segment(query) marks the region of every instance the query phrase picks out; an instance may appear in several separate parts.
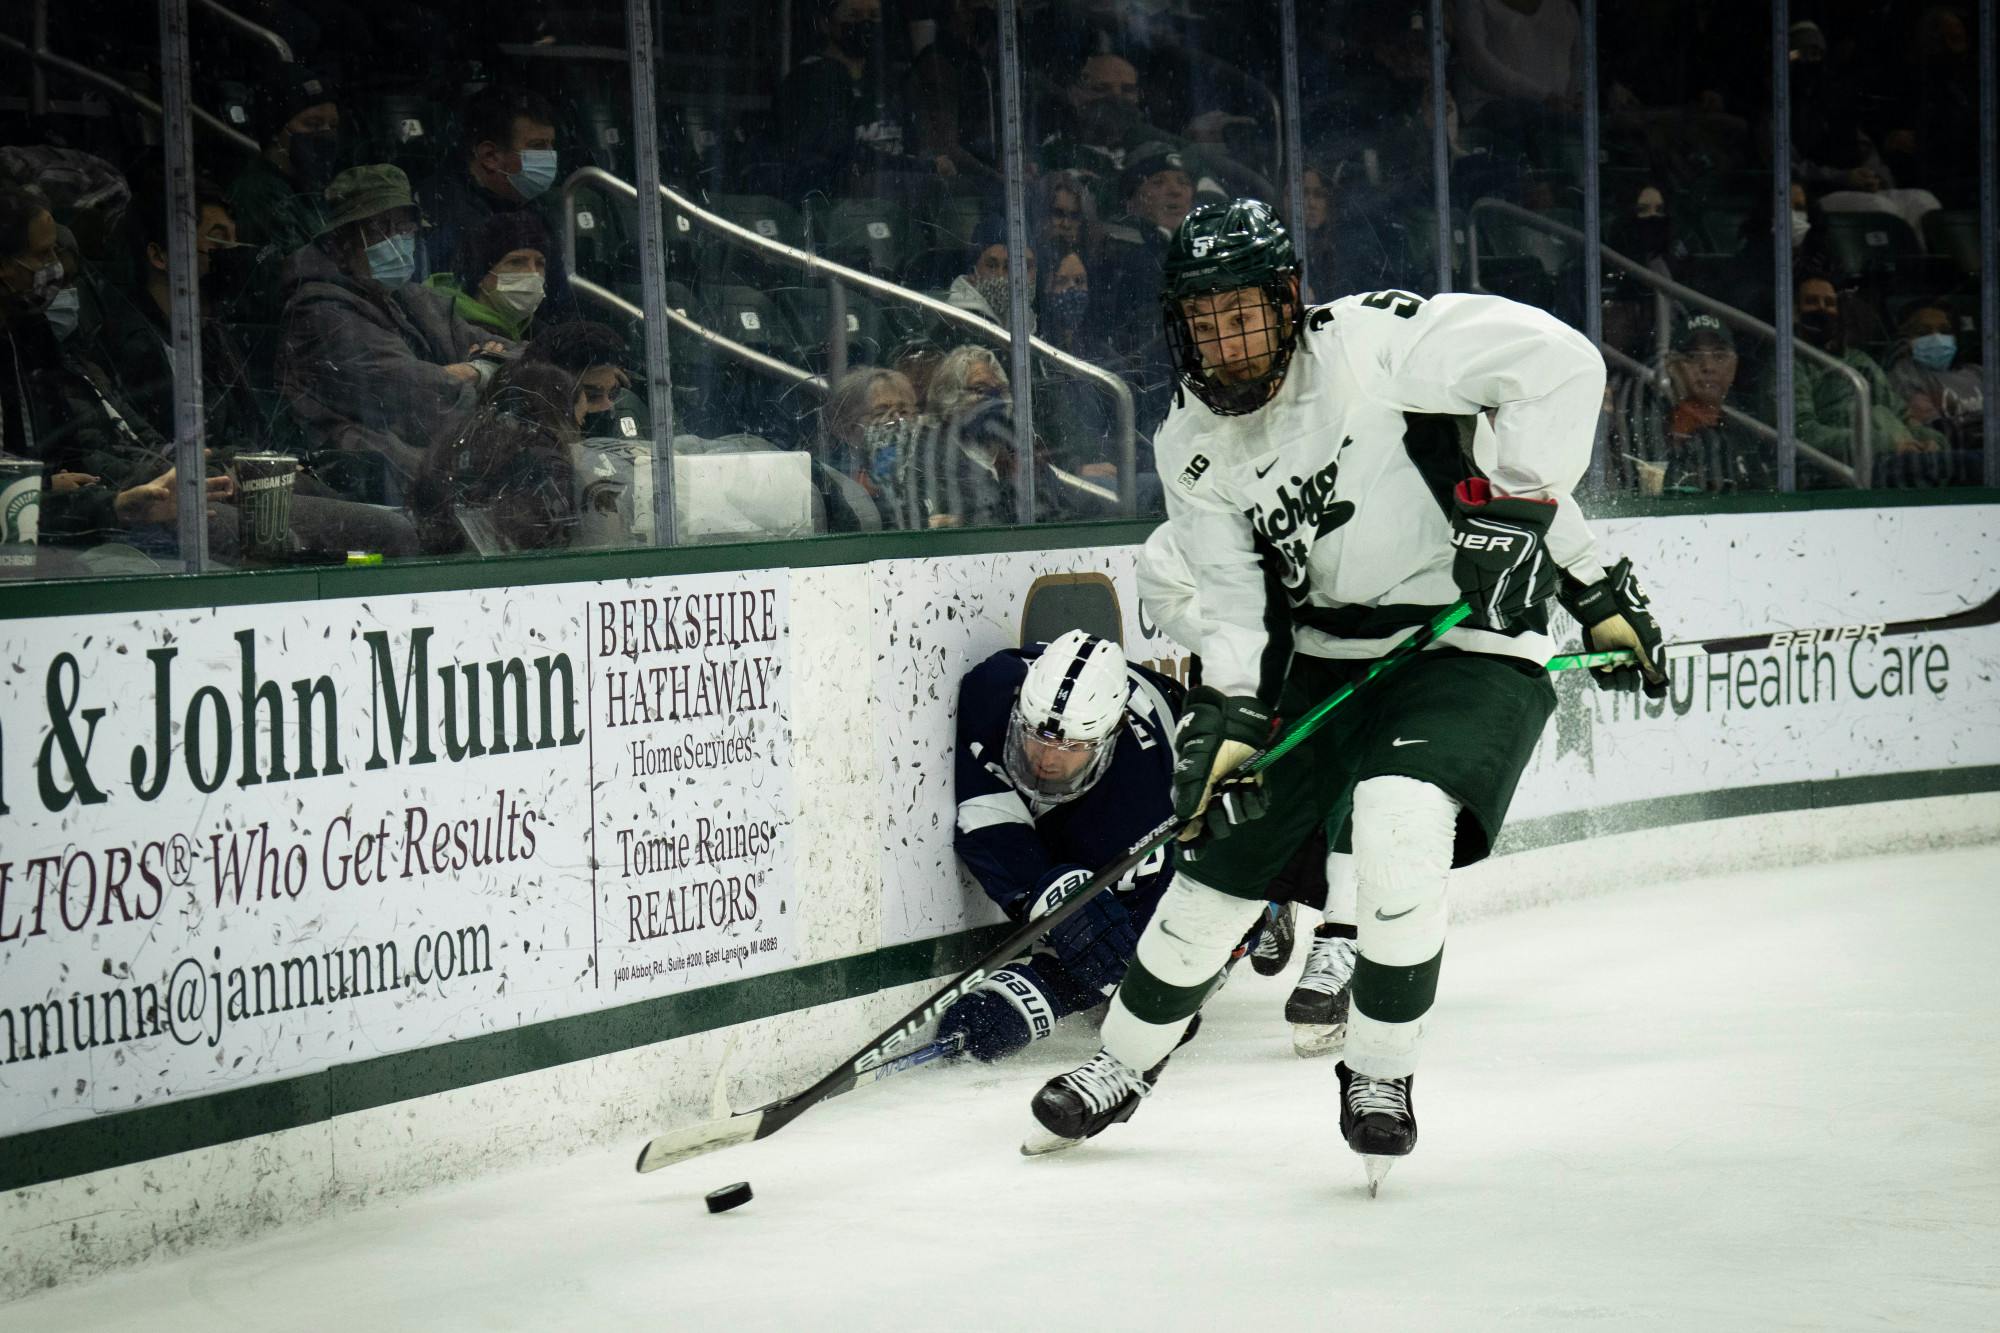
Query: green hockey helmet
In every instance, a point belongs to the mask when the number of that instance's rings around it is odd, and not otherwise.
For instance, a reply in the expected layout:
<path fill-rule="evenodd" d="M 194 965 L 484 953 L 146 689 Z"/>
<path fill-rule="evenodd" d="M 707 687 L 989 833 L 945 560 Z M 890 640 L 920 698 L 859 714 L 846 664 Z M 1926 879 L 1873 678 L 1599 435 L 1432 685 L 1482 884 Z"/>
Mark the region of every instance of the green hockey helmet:
<path fill-rule="evenodd" d="M 1281 383 L 1296 345 L 1301 313 L 1297 285 L 1299 267 L 1290 232 L 1266 203 L 1240 198 L 1193 208 L 1171 237 L 1164 263 L 1163 314 L 1169 349 L 1179 384 L 1219 415 L 1243 415 L 1265 404 Z"/>

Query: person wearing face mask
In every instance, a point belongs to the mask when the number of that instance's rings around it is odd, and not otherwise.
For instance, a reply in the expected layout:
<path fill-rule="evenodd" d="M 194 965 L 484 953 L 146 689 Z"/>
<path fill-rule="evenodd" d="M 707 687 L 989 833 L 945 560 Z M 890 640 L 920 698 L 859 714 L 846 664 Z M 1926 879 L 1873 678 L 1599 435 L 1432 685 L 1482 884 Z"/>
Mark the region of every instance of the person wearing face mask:
<path fill-rule="evenodd" d="M 390 164 L 352 168 L 338 175 L 326 191 L 327 225 L 315 244 L 295 254 L 286 269 L 286 301 L 278 357 L 278 385 L 285 404 L 303 434 L 306 453 L 352 453 L 385 470 L 384 493 L 400 494 L 434 444 L 457 437 L 477 405 L 481 390 L 517 348 L 472 325 L 456 310 L 451 296 L 414 282 L 420 216 L 404 172 Z"/>
<path fill-rule="evenodd" d="M 259 88 L 249 108 L 250 118 L 260 129 L 263 146 L 260 156 L 250 159 L 229 187 L 228 204 L 244 242 L 269 252 L 273 271 L 296 250 L 312 241 L 324 223 L 321 194 L 341 167 L 341 114 L 334 85 L 323 76 L 300 65 L 278 65 L 268 81 Z"/>
<path fill-rule="evenodd" d="M 127 286 L 102 289 L 102 314 L 94 345 L 99 363 L 114 371 L 127 398 L 159 435 L 171 437 L 175 430 L 169 263 L 170 227 L 163 179 L 141 181 L 130 223 L 133 282 Z M 212 180 L 195 178 L 196 242 L 205 430 L 210 438 L 252 448 L 263 443 L 277 407 L 275 394 L 255 387 L 248 350 L 224 315 L 254 261 L 255 250 L 241 242 L 228 201 Z"/>
<path fill-rule="evenodd" d="M 1055 363 L 1038 363 L 1034 402 L 1038 433 L 1048 439 L 1050 461 L 1083 477 L 1115 487 L 1120 464 L 1111 451 L 1116 424 L 1113 401 L 1096 383 L 1079 378 Z M 1074 355 L 1098 364 L 1110 358 L 1108 341 L 1093 310 L 1090 270 L 1079 251 L 1069 250 L 1053 266 L 1041 298 L 1042 337 Z M 1140 471 L 1150 470 L 1150 448 L 1140 442 Z"/>
<path fill-rule="evenodd" d="M 459 314 L 474 325 L 506 339 L 523 340 L 545 298 L 549 255 L 554 250 L 546 229 L 535 214 L 524 212 L 493 214 L 468 236 L 451 271 L 431 275 L 426 285 L 452 296 Z"/>
<path fill-rule="evenodd" d="M 1943 466 L 1944 435 L 1924 423 L 1925 407 L 1908 402 L 1873 357 L 1848 343 L 1843 331 L 1840 293 L 1829 278 L 1810 274 L 1797 282 L 1794 322 L 1797 337 L 1859 372 L 1869 387 L 1871 403 L 1870 429 L 1875 477 L 1861 479 L 1862 484 L 1921 484 L 1940 480 Z M 1852 461 L 1854 389 L 1847 377 L 1809 357 L 1797 357 L 1794 362 L 1796 428 L 1799 440 L 1840 460 Z M 1800 468 L 1802 486 L 1816 472 Z"/>
<path fill-rule="evenodd" d="M 947 303 L 1007 329 L 1011 324 L 1010 261 L 1005 223 L 1002 219 L 990 218 L 976 227 L 969 251 L 970 264 L 969 271 L 956 277 L 941 297 Z M 1030 334 L 1037 330 L 1037 318 L 1032 304 L 1036 286 L 1037 269 L 1035 252 L 1029 249 L 1026 262 L 1031 304 L 1028 314 Z"/>
<path fill-rule="evenodd" d="M 1093 191 L 1097 216 L 1108 217 L 1122 212 L 1127 199 L 1117 186 L 1128 155 L 1143 145 L 1171 142 L 1171 137 L 1147 122 L 1139 70 L 1122 55 L 1087 50 L 1080 58 L 1064 96 L 1061 121 L 1036 150 L 1041 169 L 1071 171 Z"/>
<path fill-rule="evenodd" d="M 1687 256 L 1687 247 L 1677 238 L 1665 190 L 1659 185 L 1650 181 L 1641 185 L 1614 223 L 1614 230 L 1609 242 L 1612 248 L 1663 276 L 1672 278 L 1674 264 Z"/>
<path fill-rule="evenodd" d="M 782 192 L 795 201 L 819 192 L 834 197 L 892 196 L 913 202 L 925 181 L 956 172 L 952 158 L 942 153 L 927 158 L 910 156 L 911 139 L 901 82 L 888 75 L 881 0 L 818 0 L 815 24 L 821 42 L 817 51 L 793 67 L 773 96 Z"/>
<path fill-rule="evenodd" d="M 563 166 L 556 144 L 555 112 L 547 100 L 535 92 L 491 84 L 469 98 L 460 112 L 461 148 L 415 194 L 429 228 L 422 237 L 421 265 L 425 273 L 453 271 L 462 248 L 487 219 L 498 214 L 534 213 L 552 233 L 557 224 Z M 559 263 L 545 272 L 547 317 L 572 319 L 576 302 Z"/>
<path fill-rule="evenodd" d="M 1906 309 L 1898 328 L 1901 338 L 1890 356 L 1889 378 L 1923 423 L 1944 434 L 1954 451 L 1975 453 L 1983 447 L 1983 388 L 1979 365 L 1964 363 L 1950 310 L 1937 302 L 1920 301 Z"/>
<path fill-rule="evenodd" d="M 827 532 L 877 531 L 887 528 L 922 526 L 921 515 L 912 523 L 906 483 L 915 437 L 921 429 L 915 391 L 908 378 L 893 370 L 870 366 L 854 367 L 836 383 L 820 413 L 819 425 L 813 444 L 813 483 L 821 513 L 817 528 Z"/>

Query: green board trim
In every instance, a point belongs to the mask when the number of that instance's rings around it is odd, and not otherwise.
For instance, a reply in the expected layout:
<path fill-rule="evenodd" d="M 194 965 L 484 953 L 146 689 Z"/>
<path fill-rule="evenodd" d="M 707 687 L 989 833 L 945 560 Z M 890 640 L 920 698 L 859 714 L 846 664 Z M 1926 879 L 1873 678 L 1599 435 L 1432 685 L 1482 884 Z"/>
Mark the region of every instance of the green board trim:
<path fill-rule="evenodd" d="M 494 559 L 470 558 L 411 560 L 376 566 L 229 572 L 196 576 L 166 575 L 0 585 L 0 621 L 90 614 L 239 606 L 778 568 L 802 569 L 892 560 L 1140 544 L 1151 531 L 1158 518 L 1025 527 L 848 534 L 765 542 L 562 553 Z M 1592 519 L 1794 512 L 1810 510 L 2000 504 L 2000 488 L 1935 489 L 1645 498 L 1617 496 L 1588 499 L 1584 508 Z"/>
<path fill-rule="evenodd" d="M 1635 831 L 1751 815 L 1837 807 L 1914 798 L 1959 795 L 2000 790 L 2000 764 L 1762 785 L 1623 803 L 1587 811 L 1511 822 L 1505 828 L 1494 852 L 1501 855 Z"/>
<path fill-rule="evenodd" d="M 611 1054 L 964 971 L 993 948 L 1011 928 L 1002 924 L 475 1037 L 466 1040 L 348 1063 L 299 1077 L 171 1102 L 0 1138 L 0 1192 L 318 1123 L 342 1115 Z"/>
<path fill-rule="evenodd" d="M 963 971 L 998 943 L 1005 928 L 994 926 L 500 1032 L 445 1045 L 387 1055 L 281 1081 L 192 1098 L 0 1138 L 0 1192 L 318 1123 L 333 1117 L 632 1049 Z M 1521 851 L 1623 832 L 1723 818 L 2000 790 L 2000 764 L 1750 787 L 1611 806 L 1590 812 L 1522 821 L 1507 828 L 1500 851 Z"/>

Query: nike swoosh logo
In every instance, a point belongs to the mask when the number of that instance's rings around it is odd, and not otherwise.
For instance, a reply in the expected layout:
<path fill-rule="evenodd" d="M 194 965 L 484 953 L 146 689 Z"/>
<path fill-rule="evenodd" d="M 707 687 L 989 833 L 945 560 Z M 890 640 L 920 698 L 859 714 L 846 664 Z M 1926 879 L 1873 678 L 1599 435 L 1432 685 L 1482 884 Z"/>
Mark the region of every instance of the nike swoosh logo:
<path fill-rule="evenodd" d="M 1404 739 L 1399 737 L 1391 740 L 1392 748 L 1396 748 L 1411 745 L 1428 743 L 1427 739 Z"/>
<path fill-rule="evenodd" d="M 1277 460 L 1273 460 L 1273 462 L 1260 469 L 1255 470 L 1255 474 L 1258 479 L 1262 479 L 1267 474 L 1276 466 Z"/>
<path fill-rule="evenodd" d="M 1384 914 L 1378 907 L 1374 914 L 1376 919 L 1382 921 L 1392 921 L 1408 915 L 1416 910 L 1415 906 L 1395 914 Z"/>

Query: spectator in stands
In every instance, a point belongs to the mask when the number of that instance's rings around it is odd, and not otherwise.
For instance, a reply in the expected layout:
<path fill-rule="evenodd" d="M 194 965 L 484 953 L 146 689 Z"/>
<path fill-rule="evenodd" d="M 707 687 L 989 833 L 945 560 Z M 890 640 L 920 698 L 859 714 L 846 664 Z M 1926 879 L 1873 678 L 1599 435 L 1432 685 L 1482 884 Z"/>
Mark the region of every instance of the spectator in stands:
<path fill-rule="evenodd" d="M 47 547 L 90 547 L 113 541 L 144 556 L 168 558 L 178 553 L 178 494 L 173 444 L 120 394 L 108 375 L 58 338 L 46 315 L 77 277 L 76 259 L 60 257 L 55 221 L 36 196 L 0 187 L 0 343 L 0 452 L 41 461 L 46 477 L 40 516 L 40 542 Z M 290 512 L 294 544 L 306 553 L 361 549 L 402 556 L 414 548 L 409 525 L 393 511 L 327 499 L 309 478 L 302 478 Z M 235 482 L 224 474 L 206 478 L 211 553 L 224 566 L 236 559 Z M 94 572 L 91 565 L 65 569 L 52 559 L 46 572 Z M 223 447 L 208 451 L 218 466 Z"/>
<path fill-rule="evenodd" d="M 1550 161 L 1550 139 L 1572 125 L 1581 110 L 1581 83 L 1585 54 L 1581 49 L 1581 21 L 1573 0 L 1454 0 L 1451 51 L 1454 64 L 1453 86 L 1459 111 L 1468 122 L 1481 125 L 1527 147 L 1533 161 Z"/>
<path fill-rule="evenodd" d="M 1394 288 L 1412 289 L 1413 281 L 1427 291 L 1435 275 L 1415 273 L 1405 259 L 1408 250 L 1400 230 L 1378 224 L 1377 211 L 1349 206 L 1350 195 L 1367 192 L 1336 189 L 1336 171 L 1323 166 L 1308 166 L 1304 174 L 1305 226 L 1300 230 L 1307 261 L 1308 299 L 1314 303 L 1331 301 L 1350 294 Z"/>
<path fill-rule="evenodd" d="M 522 351 L 523 360 L 549 360 L 576 375 L 578 384 L 575 418 L 586 438 L 650 439 L 648 405 L 633 391 L 630 373 L 626 368 L 627 349 L 623 340 L 610 326 L 588 321 L 573 321 L 545 328 Z"/>
<path fill-rule="evenodd" d="M 1194 203 L 1194 181 L 1183 154 L 1162 142 L 1138 148 L 1129 156 L 1119 178 L 1125 212 L 1102 227 L 1104 240 L 1095 291 L 1107 325 L 1116 332 L 1113 344 L 1121 356 L 1137 360 L 1165 356 L 1164 336 L 1157 313 L 1162 266 L 1168 241 Z"/>
<path fill-rule="evenodd" d="M 427 553 L 445 554 L 463 550 L 541 550 L 567 546 L 577 523 L 575 462 L 571 450 L 583 437 L 578 418 L 580 381 L 577 373 L 550 360 L 522 357 L 497 375 L 462 431 L 451 442 L 428 452 L 409 493 L 410 509 Z"/>
<path fill-rule="evenodd" d="M 1829 63 L 1827 39 L 1817 22 L 1794 22 L 1790 31 L 1793 54 L 1791 74 L 1792 175 L 1810 189 L 1827 212 L 1886 212 L 1902 218 L 1914 230 L 1921 228 L 1921 216 L 1942 206 L 1934 194 L 1924 189 L 1900 187 L 1863 126 L 1857 74 L 1850 68 Z"/>
<path fill-rule="evenodd" d="M 1047 172 L 1034 183 L 1036 207 L 1033 239 L 1040 248 L 1051 254 L 1074 252 L 1084 256 L 1093 253 L 1098 242 L 1097 223 L 1090 194 L 1080 179 L 1066 171 Z"/>
<path fill-rule="evenodd" d="M 1004 219 L 989 218 L 977 227 L 969 251 L 969 271 L 955 278 L 942 297 L 950 305 L 977 315 L 1003 328 L 1011 327 L 1010 259 Z M 1031 301 L 1036 290 L 1037 269 L 1035 252 L 1030 249 L 1025 260 Z M 1035 332 L 1037 318 L 1031 306 L 1029 313 L 1029 333 Z"/>
<path fill-rule="evenodd" d="M 931 447 L 917 459 L 914 481 L 919 488 L 927 527 L 983 526 L 1014 522 L 1014 437 L 1010 387 L 1006 372 L 993 350 L 966 344 L 947 353 L 932 376 L 928 400 L 929 414 L 939 427 L 925 437 Z"/>
<path fill-rule="evenodd" d="M 428 228 L 423 237 L 427 271 L 435 273 L 454 269 L 462 247 L 483 221 L 496 214 L 523 212 L 544 198 L 560 179 L 554 113 L 548 101 L 535 92 L 491 84 L 468 99 L 461 113 L 461 138 L 456 161 L 447 160 L 434 177 L 423 185 L 417 196 Z M 565 275 L 556 270 L 548 283 L 552 312 L 567 312 L 570 300 Z"/>
<path fill-rule="evenodd" d="M 332 81 L 314 71 L 295 64 L 277 65 L 254 98 L 251 110 L 263 145 L 261 156 L 249 159 L 231 185 L 228 203 L 243 241 L 260 249 L 260 262 L 272 276 L 272 294 L 275 298 L 275 278 L 285 259 L 315 238 L 323 224 L 322 193 L 341 166 L 341 115 Z"/>
<path fill-rule="evenodd" d="M 1049 441 L 1051 461 L 1082 476 L 1115 482 L 1118 468 L 1109 451 L 1116 422 L 1112 400 L 1101 386 L 1055 365 L 1042 366 L 1034 388 L 1034 405 L 1038 434 Z M 1093 313 L 1089 270 L 1082 256 L 1074 250 L 1064 254 L 1050 272 L 1041 300 L 1044 338 L 1065 351 L 1098 364 L 1111 359 L 1101 320 Z"/>
<path fill-rule="evenodd" d="M 822 410 L 814 449 L 813 481 L 823 513 L 821 530 L 829 532 L 875 531 L 890 528 L 925 526 L 923 513 L 911 511 L 908 481 L 920 424 L 915 389 L 903 374 L 882 367 L 862 366 L 851 369 L 833 388 Z"/>
<path fill-rule="evenodd" d="M 1871 400 L 1870 437 L 1876 476 L 1857 478 L 1858 484 L 1908 484 L 1924 480 L 1937 480 L 1943 461 L 1925 459 L 1944 450 L 1944 436 L 1924 422 L 1925 408 L 1908 403 L 1876 361 L 1861 349 L 1848 345 L 1842 326 L 1840 295 L 1831 280 L 1820 276 L 1805 276 L 1797 284 L 1795 323 L 1798 337 L 1859 372 L 1869 387 Z M 1796 429 L 1799 440 L 1841 461 L 1853 462 L 1855 393 L 1849 378 L 1803 355 L 1794 362 Z"/>
<path fill-rule="evenodd" d="M 905 110 L 898 85 L 888 77 L 882 42 L 881 0 L 815 0 L 821 48 L 795 66 L 773 96 L 783 194 L 796 201 L 817 193 L 837 198 L 893 195 L 907 204 L 921 187 L 908 178 L 956 171 L 955 158 L 939 153 L 926 161 L 909 156 Z"/>
<path fill-rule="evenodd" d="M 1066 91 L 1063 123 L 1043 140 L 1036 155 L 1043 170 L 1070 170 L 1093 194 L 1097 215 L 1107 217 L 1124 207 L 1123 194 L 1116 189 L 1127 154 L 1143 144 L 1166 141 L 1170 137 L 1145 122 L 1139 70 L 1127 59 L 1117 54 L 1092 52 L 1082 55 Z"/>
<path fill-rule="evenodd" d="M 1712 314 L 1694 314 L 1681 319 L 1665 363 L 1673 400 L 1664 418 L 1659 450 L 1649 455 L 1663 470 L 1659 486 L 1665 494 L 1772 490 L 1774 486 L 1773 447 L 1725 413 L 1740 365 L 1730 327 Z"/>
<path fill-rule="evenodd" d="M 1044 324 L 1042 334 L 1047 340 L 1066 351 L 1088 357 L 1101 335 L 1091 319 L 1090 273 L 1082 255 L 1074 248 L 1063 254 L 1050 273 L 1038 300 Z"/>
<path fill-rule="evenodd" d="M 177 550 L 178 488 L 169 444 L 144 426 L 143 418 L 122 406 L 112 386 L 68 351 L 47 318 L 49 310 L 74 279 L 61 254 L 57 224 L 42 198 L 9 185 L 0 189 L 0 454 L 42 463 L 44 479 L 39 518 L 41 547 L 90 546 L 117 539 L 162 556 Z M 209 501 L 222 502 L 233 494 L 233 482 L 217 476 L 206 483 Z M 37 553 L 47 572 L 85 572 L 58 559 L 54 550 Z"/>
<path fill-rule="evenodd" d="M 546 228 L 536 213 L 521 210 L 491 214 L 466 235 L 451 271 L 433 274 L 425 285 L 450 296 L 459 315 L 475 327 L 511 341 L 527 338 L 530 326 L 545 298 L 549 259 L 554 250 Z"/>
<path fill-rule="evenodd" d="M 998 168 L 1000 93 L 997 83 L 999 33 L 996 0 L 948 0 L 934 40 L 918 54 L 911 73 L 909 100 L 913 115 L 918 156 L 935 163 L 940 174 L 978 183 L 997 193 L 1004 181 Z"/>
<path fill-rule="evenodd" d="M 1976 54 L 1964 12 L 1951 4 L 1926 5 L 1912 29 L 1911 49 L 1905 62 L 1879 61 L 1876 98 L 1890 107 L 1880 128 L 1881 152 L 1899 177 L 1922 183 L 1952 208 L 1978 208 L 1978 178 L 1980 108 Z"/>
<path fill-rule="evenodd" d="M 1673 278 L 1673 265 L 1687 257 L 1687 248 L 1677 236 L 1665 189 L 1657 182 L 1647 181 L 1631 194 L 1611 220 L 1607 243 L 1614 249 L 1665 277 Z"/>
<path fill-rule="evenodd" d="M 255 387 L 246 348 L 224 316 L 254 250 L 239 241 L 233 215 L 219 188 L 203 177 L 195 181 L 197 263 L 205 433 L 209 441 L 222 448 L 264 448 L 275 402 Z M 170 438 L 175 434 L 173 359 L 171 353 L 168 210 L 165 196 L 156 189 L 142 189 L 130 222 L 134 242 L 133 289 L 105 291 L 95 346 L 99 362 L 114 373 L 124 396 L 160 436 Z"/>
<path fill-rule="evenodd" d="M 308 452 L 341 451 L 379 462 L 401 486 L 417 475 L 431 446 L 457 438 L 512 345 L 474 328 L 455 311 L 451 297 L 413 282 L 419 216 L 404 172 L 392 165 L 351 168 L 338 176 L 325 192 L 329 221 L 316 243 L 299 251 L 285 269 L 287 297 L 278 365 L 280 394 L 305 434 Z"/>
<path fill-rule="evenodd" d="M 1921 423 L 1941 433 L 1955 450 L 1972 451 L 1982 449 L 1983 391 L 1980 366 L 1963 361 L 1950 309 L 1940 303 L 1922 300 L 1907 309 L 1899 325 L 1900 340 L 1892 351 L 1888 368 L 1891 383 L 1902 394 Z"/>

